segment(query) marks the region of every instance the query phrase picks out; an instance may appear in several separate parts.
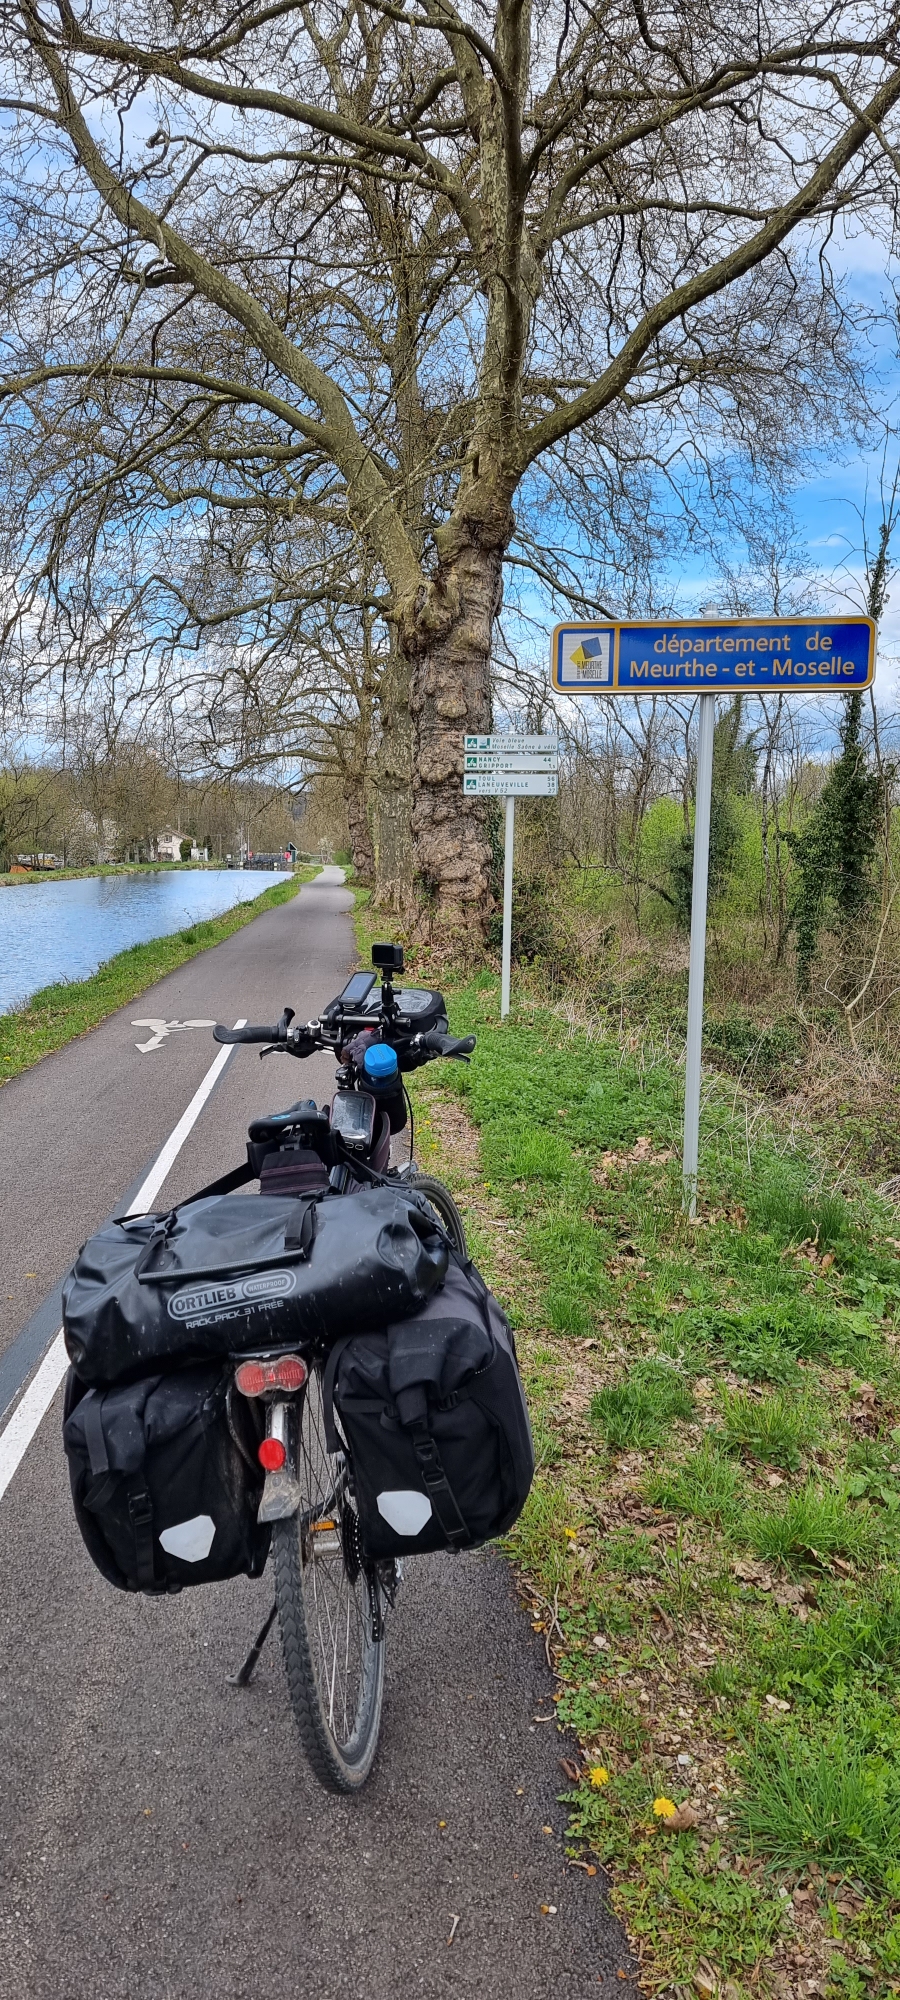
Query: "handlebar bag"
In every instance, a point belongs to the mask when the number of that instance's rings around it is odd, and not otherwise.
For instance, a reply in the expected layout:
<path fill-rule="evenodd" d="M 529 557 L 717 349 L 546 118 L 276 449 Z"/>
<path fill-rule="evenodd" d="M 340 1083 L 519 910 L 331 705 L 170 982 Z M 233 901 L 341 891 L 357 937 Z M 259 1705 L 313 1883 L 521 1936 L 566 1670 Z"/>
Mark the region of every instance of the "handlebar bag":
<path fill-rule="evenodd" d="M 349 1449 L 363 1548 L 371 1559 L 475 1547 L 507 1531 L 524 1507 L 534 1473 L 534 1455 L 526 1403 L 509 1324 L 474 1265 L 451 1252 L 445 1282 L 418 1313 L 381 1331 L 354 1334 L 333 1347 L 322 1382 L 329 1450 Z"/>
<path fill-rule="evenodd" d="M 260 1407 L 229 1393 L 230 1370 L 220 1366 L 188 1369 L 108 1389 L 86 1389 L 71 1370 L 67 1382 L 63 1434 L 76 1519 L 86 1546 L 97 1568 L 117 1588 L 159 1594 L 244 1574 L 259 1576 L 266 1562 L 270 1531 L 255 1520 L 264 1478 L 255 1455 L 261 1432 Z"/>
<path fill-rule="evenodd" d="M 270 1195 L 220 1195 L 185 1203 L 165 1216 L 149 1215 L 109 1223 L 85 1244 L 63 1288 L 63 1319 L 69 1359 L 83 1383 L 106 1386 L 195 1362 L 297 1343 L 323 1344 L 359 1328 L 383 1326 L 420 1309 L 447 1271 L 448 1242 L 425 1203 L 399 1189 L 375 1187 L 316 1200 Z"/>

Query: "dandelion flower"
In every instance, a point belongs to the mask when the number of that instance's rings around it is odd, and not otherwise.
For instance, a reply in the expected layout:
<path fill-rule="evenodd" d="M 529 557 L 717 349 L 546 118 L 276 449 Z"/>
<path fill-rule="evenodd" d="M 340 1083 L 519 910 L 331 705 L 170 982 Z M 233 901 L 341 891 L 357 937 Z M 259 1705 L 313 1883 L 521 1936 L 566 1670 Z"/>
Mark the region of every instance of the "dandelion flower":
<path fill-rule="evenodd" d="M 677 1810 L 675 1803 L 667 1797 L 663 1796 L 655 1799 L 653 1803 L 653 1811 L 655 1816 L 662 1818 L 671 1818 Z"/>
<path fill-rule="evenodd" d="M 596 1789 L 600 1789 L 609 1782 L 609 1772 L 604 1766 L 598 1766 L 590 1769 L 589 1774 L 589 1778 L 591 1786 Z"/>

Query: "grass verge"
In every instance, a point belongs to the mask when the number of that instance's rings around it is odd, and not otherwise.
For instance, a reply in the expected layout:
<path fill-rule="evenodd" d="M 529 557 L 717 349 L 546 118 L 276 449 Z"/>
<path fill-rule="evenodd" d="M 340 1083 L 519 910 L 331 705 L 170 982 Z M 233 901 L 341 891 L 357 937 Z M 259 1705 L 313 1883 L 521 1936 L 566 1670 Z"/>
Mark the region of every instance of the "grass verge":
<path fill-rule="evenodd" d="M 105 962 L 91 978 L 78 982 L 56 984 L 36 992 L 24 1006 L 0 1017 L 0 1086 L 47 1055 L 87 1031 L 189 959 L 227 939 L 260 914 L 291 899 L 319 870 L 314 866 L 281 880 L 250 902 L 240 904 L 216 918 L 200 922 L 176 933 L 129 948 Z"/>
<path fill-rule="evenodd" d="M 582 1741 L 582 1759 L 566 1773 L 571 1865 L 610 1870 L 614 1902 L 637 1945 L 647 1993 L 853 2000 L 900 1991 L 900 1584 L 900 1365 L 897 1342 L 900 1272 L 894 1213 L 872 1193 L 830 1188 L 821 1166 L 727 1086 L 714 1086 L 704 1112 L 703 1187 L 715 1191 L 693 1226 L 682 1215 L 678 1161 L 680 1078 L 673 1060 L 647 1040 L 589 1036 L 548 1011 L 522 1012 L 500 1027 L 496 980 L 486 974 L 452 999 L 453 1028 L 480 1038 L 471 1069 L 448 1064 L 416 1078 L 418 1156 L 454 1184 L 467 1213 L 474 1253 L 517 1324 L 540 1463 L 532 1497 L 508 1544 L 558 1679 L 558 1715 Z"/>
<path fill-rule="evenodd" d="M 208 868 L 215 864 L 162 861 L 148 863 L 121 863 L 85 865 L 68 868 L 29 870 L 24 869 L 6 873 L 0 872 L 0 888 L 11 887 L 40 883 L 130 874 L 144 874 L 162 872 L 184 871 L 202 866 Z"/>

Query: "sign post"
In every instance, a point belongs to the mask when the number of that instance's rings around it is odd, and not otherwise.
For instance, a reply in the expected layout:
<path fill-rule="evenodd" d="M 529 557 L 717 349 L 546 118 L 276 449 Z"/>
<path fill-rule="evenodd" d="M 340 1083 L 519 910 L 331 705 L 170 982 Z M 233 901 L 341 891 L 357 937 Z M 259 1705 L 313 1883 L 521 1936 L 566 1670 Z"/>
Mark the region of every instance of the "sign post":
<path fill-rule="evenodd" d="M 685 1203 L 691 1220 L 696 1216 L 705 967 L 712 782 L 716 695 L 707 693 L 700 698 L 692 885 L 683 1150 L 683 1178 Z"/>
<path fill-rule="evenodd" d="M 463 791 L 466 795 L 503 797 L 505 801 L 503 903 L 501 962 L 501 1020 L 508 1015 L 510 1006 L 511 937 L 515 824 L 515 800 L 517 796 L 555 796 L 558 791 L 558 741 L 555 735 L 529 735 L 509 733 L 502 735 L 464 735 L 463 740 Z"/>
<path fill-rule="evenodd" d="M 871 685 L 874 678 L 877 641 L 876 623 L 866 616 L 852 616 L 835 619 L 715 618 L 557 626 L 552 634 L 551 679 L 555 691 L 571 696 L 682 694 L 700 696 L 693 861 L 683 1151 L 683 1200 L 691 1220 L 696 1216 L 711 803 L 716 694 L 721 689 L 761 696 L 768 692 L 837 693 Z"/>
<path fill-rule="evenodd" d="M 515 794 L 508 794 L 505 799 L 503 906 L 501 968 L 501 1020 L 508 1016 L 510 1005 L 512 903 L 515 824 Z"/>

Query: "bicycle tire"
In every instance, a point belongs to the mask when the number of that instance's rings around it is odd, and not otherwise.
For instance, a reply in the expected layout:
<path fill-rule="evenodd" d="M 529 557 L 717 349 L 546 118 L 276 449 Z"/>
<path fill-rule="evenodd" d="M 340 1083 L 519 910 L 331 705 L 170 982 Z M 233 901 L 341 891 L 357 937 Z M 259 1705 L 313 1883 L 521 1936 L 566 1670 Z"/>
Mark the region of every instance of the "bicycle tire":
<path fill-rule="evenodd" d="M 405 1175 L 403 1184 L 424 1196 L 437 1215 L 453 1246 L 464 1259 L 468 1254 L 463 1218 L 449 1190 L 437 1178 L 417 1172 L 411 1175 Z"/>
<path fill-rule="evenodd" d="M 297 1473 L 304 1495 L 298 1514 L 273 1524 L 275 1594 L 284 1664 L 292 1710 L 305 1754 L 315 1777 L 327 1791 L 343 1794 L 359 1791 L 370 1775 L 378 1749 L 384 1690 L 383 1600 L 378 1577 L 362 1565 L 346 1460 L 327 1455 L 322 1417 L 321 1366 L 314 1367 L 296 1419 L 294 1445 Z M 314 1525 L 324 1519 L 336 1522 L 335 1537 Z"/>

